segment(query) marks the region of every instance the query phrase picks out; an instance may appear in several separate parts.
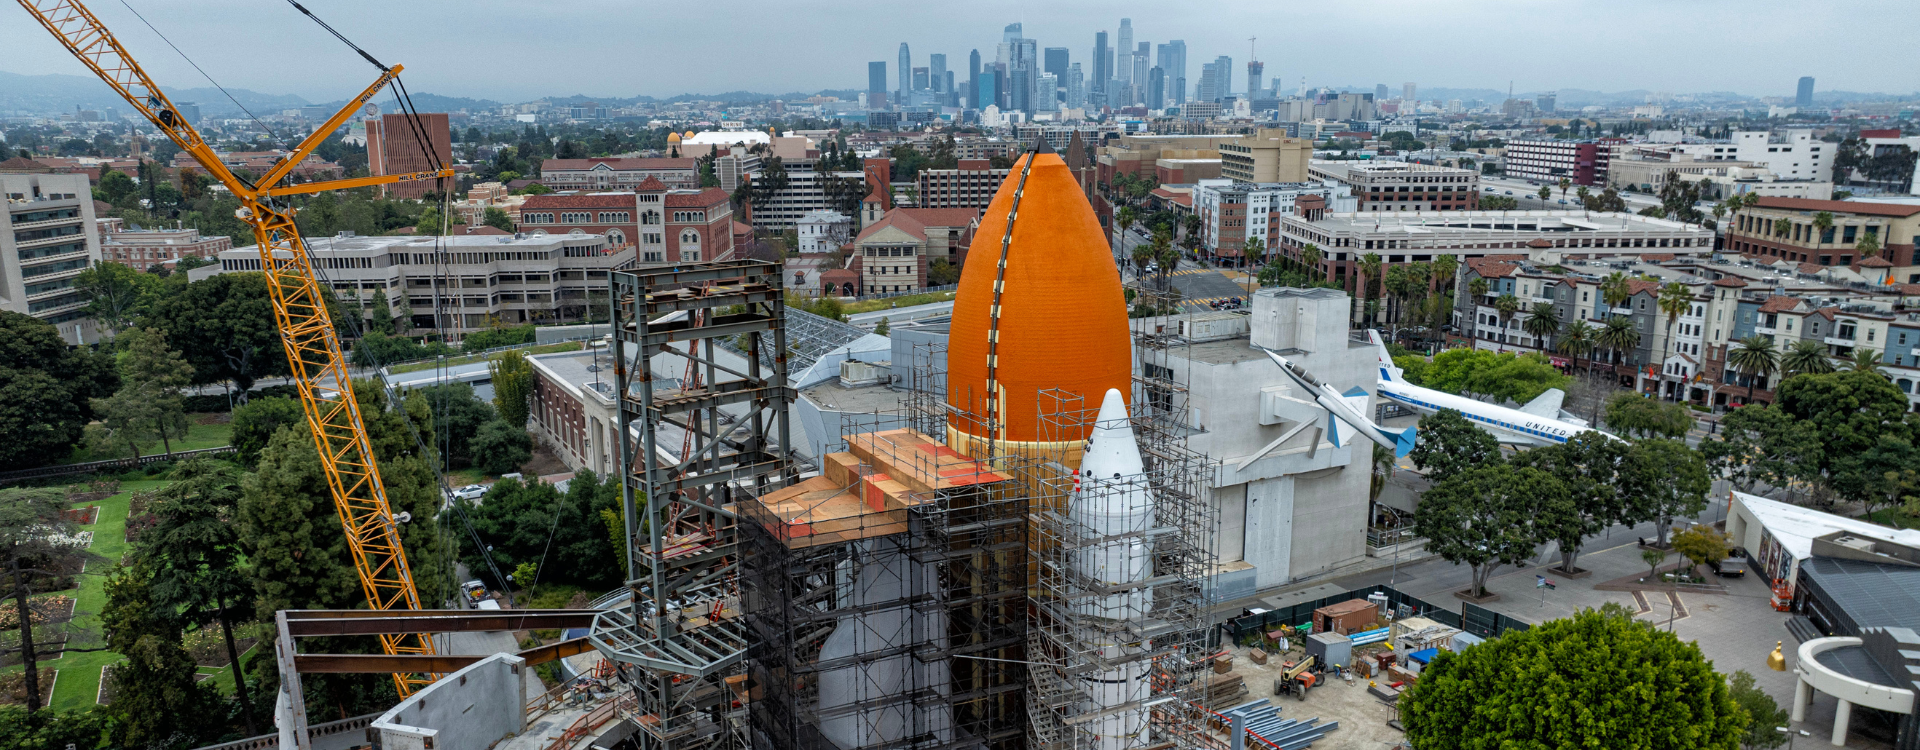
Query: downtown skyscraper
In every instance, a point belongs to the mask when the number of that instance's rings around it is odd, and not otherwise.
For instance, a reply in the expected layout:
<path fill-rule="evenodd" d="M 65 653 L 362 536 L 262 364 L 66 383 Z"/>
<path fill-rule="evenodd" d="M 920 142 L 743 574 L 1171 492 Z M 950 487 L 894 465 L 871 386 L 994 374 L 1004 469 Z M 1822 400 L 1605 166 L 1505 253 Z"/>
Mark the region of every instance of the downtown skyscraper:
<path fill-rule="evenodd" d="M 899 47 L 898 60 L 898 83 L 896 97 L 899 104 L 906 104 L 908 94 L 912 91 L 911 78 L 911 57 L 908 43 L 902 42 Z"/>

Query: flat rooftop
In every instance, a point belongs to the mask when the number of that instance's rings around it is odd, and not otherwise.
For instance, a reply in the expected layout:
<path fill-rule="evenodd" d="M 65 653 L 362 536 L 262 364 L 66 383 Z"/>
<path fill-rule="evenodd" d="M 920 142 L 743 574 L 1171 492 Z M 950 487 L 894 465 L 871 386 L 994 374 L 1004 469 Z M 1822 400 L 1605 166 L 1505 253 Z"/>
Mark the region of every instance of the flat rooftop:
<path fill-rule="evenodd" d="M 1697 225 L 1627 213 L 1548 210 L 1515 211 L 1384 212 L 1342 212 L 1325 214 L 1323 219 L 1313 222 L 1313 226 L 1331 232 L 1363 232 L 1440 237 L 1450 233 L 1498 231 L 1533 232 L 1639 232 L 1668 234 L 1681 233 L 1711 237 L 1713 232 Z"/>
<path fill-rule="evenodd" d="M 801 389 L 800 394 L 824 409 L 849 413 L 881 413 L 901 410 L 906 406 L 907 392 L 880 385 L 851 388 L 842 387 L 836 379 L 818 385 Z"/>
<path fill-rule="evenodd" d="M 1830 595 L 1858 628 L 1920 626 L 1920 567 L 1915 567 L 1815 556 L 1800 564 L 1801 573 Z"/>

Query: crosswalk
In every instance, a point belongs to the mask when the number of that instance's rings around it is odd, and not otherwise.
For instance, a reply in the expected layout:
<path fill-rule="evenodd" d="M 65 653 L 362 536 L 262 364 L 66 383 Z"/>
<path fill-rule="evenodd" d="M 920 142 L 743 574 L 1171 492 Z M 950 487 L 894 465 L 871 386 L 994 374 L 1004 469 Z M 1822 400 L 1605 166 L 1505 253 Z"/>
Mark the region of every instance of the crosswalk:
<path fill-rule="evenodd" d="M 1204 312 L 1213 311 L 1211 303 L 1224 300 L 1237 299 L 1244 303 L 1247 298 L 1243 295 L 1229 295 L 1231 296 L 1207 297 L 1190 299 L 1181 301 L 1181 308 L 1183 312 Z"/>
<path fill-rule="evenodd" d="M 1167 275 L 1175 276 L 1199 274 L 1212 273 L 1218 273 L 1217 269 L 1207 268 L 1190 268 L 1186 269 L 1178 269 Z"/>

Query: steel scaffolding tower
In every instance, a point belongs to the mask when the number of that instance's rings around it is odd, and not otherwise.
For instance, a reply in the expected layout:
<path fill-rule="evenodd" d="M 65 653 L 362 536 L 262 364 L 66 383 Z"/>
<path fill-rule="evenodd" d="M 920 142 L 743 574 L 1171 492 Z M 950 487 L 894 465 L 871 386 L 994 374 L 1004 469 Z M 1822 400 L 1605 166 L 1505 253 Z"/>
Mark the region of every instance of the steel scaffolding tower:
<path fill-rule="evenodd" d="M 796 396 L 786 380 L 786 318 L 780 265 L 761 261 L 728 261 L 613 274 L 611 299 L 625 525 L 631 605 L 599 614 L 589 634 L 595 647 L 622 666 L 636 697 L 635 721 L 643 747 L 660 750 L 697 750 L 739 746 L 746 692 L 740 673 L 748 641 L 738 606 L 739 548 L 735 504 L 794 481 L 789 456 L 789 405 Z M 700 377 L 685 383 L 655 374 L 684 372 L 690 365 Z M 744 358 L 724 351 L 732 346 L 744 351 Z"/>

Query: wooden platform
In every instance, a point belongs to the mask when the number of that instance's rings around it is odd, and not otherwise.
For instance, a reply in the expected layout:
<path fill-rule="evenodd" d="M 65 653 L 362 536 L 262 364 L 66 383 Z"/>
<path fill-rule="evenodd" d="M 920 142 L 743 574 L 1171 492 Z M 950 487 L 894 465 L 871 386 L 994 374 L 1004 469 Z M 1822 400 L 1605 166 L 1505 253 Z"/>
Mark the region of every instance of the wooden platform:
<path fill-rule="evenodd" d="M 802 548 L 900 533 L 907 531 L 907 517 L 904 501 L 906 487 L 879 474 L 871 474 L 851 486 L 844 486 L 825 476 L 818 476 L 768 494 L 758 499 L 765 512 L 749 514 L 753 517 L 778 519 L 767 523 L 768 530 L 791 548 Z"/>
<path fill-rule="evenodd" d="M 1011 476 L 993 471 L 987 463 L 970 458 L 923 434 L 906 429 L 884 431 L 845 436 L 850 452 L 878 472 L 908 487 L 915 493 L 924 493 L 1011 480 Z"/>

